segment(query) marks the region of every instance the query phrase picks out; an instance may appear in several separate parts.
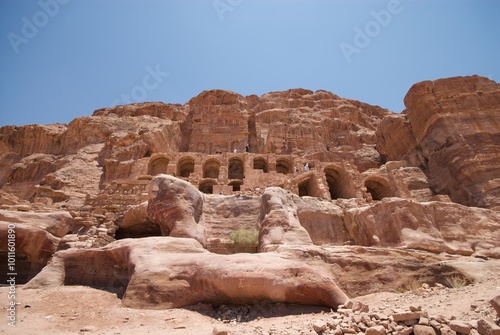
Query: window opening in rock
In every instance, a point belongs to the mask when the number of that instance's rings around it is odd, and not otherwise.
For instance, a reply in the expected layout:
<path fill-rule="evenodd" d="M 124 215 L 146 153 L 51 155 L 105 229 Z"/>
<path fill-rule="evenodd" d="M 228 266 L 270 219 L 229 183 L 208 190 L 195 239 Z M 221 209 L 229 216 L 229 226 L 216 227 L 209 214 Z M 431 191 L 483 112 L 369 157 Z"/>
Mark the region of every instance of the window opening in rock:
<path fill-rule="evenodd" d="M 212 159 L 205 162 L 203 168 L 203 178 L 209 178 L 218 179 L 219 177 L 220 165 L 219 161 L 215 160 L 216 159 Z"/>
<path fill-rule="evenodd" d="M 211 194 L 213 194 L 213 190 L 214 182 L 205 182 L 200 184 L 199 189 L 202 193 Z"/>
<path fill-rule="evenodd" d="M 244 168 L 243 163 L 240 159 L 236 158 L 232 158 L 229 162 L 228 167 L 228 179 L 244 179 Z"/>
<path fill-rule="evenodd" d="M 310 195 L 309 191 L 310 187 L 310 180 L 309 178 L 299 183 L 298 187 L 299 191 L 299 196 L 301 197 Z"/>
<path fill-rule="evenodd" d="M 255 158 L 253 162 L 253 168 L 256 170 L 263 170 L 264 173 L 267 173 L 268 171 L 267 162 L 262 158 Z"/>
<path fill-rule="evenodd" d="M 356 193 L 351 179 L 349 175 L 344 171 L 331 168 L 325 170 L 325 175 L 327 182 L 331 199 L 333 200 L 341 198 L 347 199 L 356 197 Z"/>
<path fill-rule="evenodd" d="M 166 158 L 162 157 L 155 159 L 150 162 L 148 170 L 148 174 L 154 176 L 158 174 L 166 174 L 169 162 L 170 161 Z"/>
<path fill-rule="evenodd" d="M 190 174 L 194 172 L 194 168 L 195 164 L 194 160 L 191 158 L 185 158 L 181 160 L 180 160 L 177 167 L 177 176 L 180 177 L 187 178 L 191 175 Z"/>
<path fill-rule="evenodd" d="M 386 184 L 384 182 L 372 180 L 371 181 L 370 179 L 365 181 L 365 186 L 367 190 L 371 195 L 373 200 L 381 200 L 386 197 L 390 197 L 393 196 L 390 187 Z"/>
<path fill-rule="evenodd" d="M 232 191 L 235 192 L 239 192 L 241 189 L 241 183 L 239 182 L 231 182 L 233 183 L 228 184 L 232 186 Z"/>
<path fill-rule="evenodd" d="M 283 159 L 279 159 L 276 163 L 276 171 L 279 173 L 286 174 L 290 173 L 291 169 L 291 165 L 288 161 Z"/>
<path fill-rule="evenodd" d="M 314 174 L 310 173 L 305 177 L 306 178 L 299 181 L 297 187 L 298 185 L 299 196 L 324 197 L 324 192 L 320 189 L 317 178 Z"/>

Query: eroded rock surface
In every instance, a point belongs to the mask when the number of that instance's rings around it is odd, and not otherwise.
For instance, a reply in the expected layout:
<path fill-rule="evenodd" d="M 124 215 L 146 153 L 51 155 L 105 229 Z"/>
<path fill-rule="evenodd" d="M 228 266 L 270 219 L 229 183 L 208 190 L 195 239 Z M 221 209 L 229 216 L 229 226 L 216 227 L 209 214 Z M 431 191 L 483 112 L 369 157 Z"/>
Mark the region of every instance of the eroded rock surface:
<path fill-rule="evenodd" d="M 163 235 L 175 237 L 192 237 L 206 247 L 205 231 L 203 225 L 203 203 L 204 201 L 202 193 L 189 183 L 180 179 L 167 175 L 157 175 L 151 182 L 151 198 L 148 203 L 147 213 L 152 220 L 160 226 Z"/>
<path fill-rule="evenodd" d="M 292 195 L 280 188 L 267 188 L 264 192 L 261 198 L 260 219 L 259 247 L 261 252 L 275 250 L 280 244 L 301 245 L 308 245 L 312 244 L 310 237 L 306 230 L 301 226 L 293 199 Z"/>
<path fill-rule="evenodd" d="M 356 208 L 347 212 L 345 219 L 347 223 L 346 227 L 356 244 L 371 246 L 396 246 L 424 250 L 437 253 L 444 252 L 469 256 L 500 258 L 500 216 L 498 212 L 489 210 L 467 207 L 459 204 L 436 202 L 419 203 L 414 201 L 399 199 L 388 199 L 371 206 Z"/>
<path fill-rule="evenodd" d="M 406 108 L 405 112 L 398 116 L 391 116 L 382 121 L 377 131 L 379 137 L 377 148 L 390 160 L 406 159 L 416 165 L 421 165 L 428 174 L 430 183 L 436 193 L 449 195 L 452 200 L 466 205 L 490 208 L 498 208 L 500 199 L 500 124 L 500 86 L 494 81 L 478 76 L 457 77 L 417 83 L 411 87 L 404 100 Z"/>
<path fill-rule="evenodd" d="M 14 253 L 16 261 L 14 263 L 17 275 L 18 283 L 22 283 L 26 282 L 37 274 L 47 263 L 58 248 L 61 238 L 70 232 L 74 225 L 73 219 L 69 213 L 65 212 L 40 213 L 12 211 L 0 211 L 0 233 L 2 237 L 0 240 L 1 262 L 7 269 L 8 243 L 7 235 L 14 235 Z M 6 283 L 6 270 L 0 276 L 2 282 Z M 8 234 L 10 229 L 14 230 L 14 234 Z"/>
<path fill-rule="evenodd" d="M 412 86 L 405 98 L 406 110 L 400 114 L 337 96 L 329 92 L 300 89 L 246 96 L 224 90 L 206 90 L 183 105 L 158 103 L 133 104 L 96 110 L 92 116 L 74 119 L 69 125 L 0 127 L 0 231 L 15 223 L 22 278 L 28 281 L 50 260 L 50 264 L 30 282 L 31 287 L 84 284 L 118 293 L 126 306 L 145 308 L 169 308 L 201 302 L 221 303 L 292 302 L 336 307 L 350 297 L 387 290 L 393 291 L 416 279 L 431 285 L 445 284 L 448 276 L 464 276 L 466 281 L 500 274 L 495 262 L 500 258 L 500 154 L 500 85 L 486 78 L 471 76 L 425 81 Z M 240 249 L 234 233 L 246 231 L 258 236 L 247 249 Z M 6 242 L 0 242 L 1 257 L 6 256 Z"/>
<path fill-rule="evenodd" d="M 216 304 L 231 303 L 253 303 L 261 301 L 286 302 L 329 306 L 335 308 L 346 301 L 348 297 L 336 286 L 331 272 L 324 266 L 305 264 L 297 260 L 291 260 L 274 253 L 226 255 L 209 254 L 195 239 L 164 237 L 151 237 L 138 240 L 127 239 L 112 243 L 102 248 L 82 251 L 67 250 L 58 252 L 49 266 L 28 284 L 32 288 L 65 284 L 87 285 L 116 291 L 123 294 L 123 305 L 136 308 L 174 308 L 204 302 Z"/>

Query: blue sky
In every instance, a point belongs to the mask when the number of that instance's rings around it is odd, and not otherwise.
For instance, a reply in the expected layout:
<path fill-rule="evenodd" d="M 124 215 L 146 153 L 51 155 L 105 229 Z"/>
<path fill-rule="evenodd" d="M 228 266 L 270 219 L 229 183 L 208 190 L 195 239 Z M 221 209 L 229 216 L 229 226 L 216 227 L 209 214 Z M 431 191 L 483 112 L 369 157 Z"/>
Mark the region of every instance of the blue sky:
<path fill-rule="evenodd" d="M 324 89 L 346 98 L 351 98 L 400 112 L 404 109 L 403 98 L 412 84 L 423 80 L 462 75 L 478 74 L 500 81 L 500 0 L 216 0 L 0 0 L 0 125 L 68 123 L 76 117 L 90 115 L 96 109 L 127 102 L 157 101 L 184 103 L 204 90 L 217 88 L 230 90 L 244 95 L 265 93 L 300 87 L 312 90 Z"/>

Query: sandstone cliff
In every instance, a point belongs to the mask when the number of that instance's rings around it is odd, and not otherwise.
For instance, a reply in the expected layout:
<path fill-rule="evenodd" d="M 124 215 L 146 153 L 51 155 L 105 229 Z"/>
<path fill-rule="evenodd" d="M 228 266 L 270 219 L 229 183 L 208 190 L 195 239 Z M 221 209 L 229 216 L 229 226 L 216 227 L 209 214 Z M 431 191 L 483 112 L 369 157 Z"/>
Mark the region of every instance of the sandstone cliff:
<path fill-rule="evenodd" d="M 124 303 L 132 307 L 171 308 L 206 301 L 213 303 L 246 303 L 266 300 L 337 306 L 351 296 L 399 288 L 414 277 L 431 284 L 446 284 L 446 276 L 461 275 L 473 280 L 478 274 L 452 262 L 466 256 L 472 264 L 500 258 L 500 85 L 483 77 L 471 76 L 416 83 L 405 97 L 406 110 L 402 114 L 337 96 L 329 92 L 298 89 L 245 97 L 233 92 L 218 90 L 205 91 L 184 104 L 145 103 L 99 109 L 92 116 L 75 119 L 69 124 L 0 127 L 0 232 L 15 224 L 18 230 L 19 277 L 33 287 L 81 284 L 105 289 L 123 296 Z M 233 232 L 256 233 L 256 241 L 240 245 Z M 6 259 L 6 243 L 0 243 L 1 259 Z"/>
<path fill-rule="evenodd" d="M 379 138 L 377 149 L 390 160 L 407 160 L 424 170 L 435 193 L 449 195 L 452 200 L 466 205 L 493 208 L 500 208 L 500 104 L 500 85 L 486 78 L 473 76 L 471 77 L 458 77 L 418 83 L 411 87 L 404 100 L 407 109 L 400 115 L 388 118 L 384 120 L 377 131 Z"/>

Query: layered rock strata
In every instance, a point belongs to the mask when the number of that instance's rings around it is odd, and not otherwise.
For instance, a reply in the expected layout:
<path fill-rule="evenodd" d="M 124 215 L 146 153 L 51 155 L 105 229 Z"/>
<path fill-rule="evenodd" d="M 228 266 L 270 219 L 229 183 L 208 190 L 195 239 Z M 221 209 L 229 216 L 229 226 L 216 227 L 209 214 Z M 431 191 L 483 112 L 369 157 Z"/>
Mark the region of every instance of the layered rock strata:
<path fill-rule="evenodd" d="M 420 82 L 412 86 L 404 99 L 406 110 L 399 116 L 394 115 L 384 119 L 377 131 L 378 139 L 377 149 L 390 160 L 407 160 L 417 166 L 421 166 L 429 177 L 429 183 L 436 194 L 448 194 L 452 200 L 466 205 L 490 208 L 499 208 L 500 204 L 500 120 L 500 87 L 495 81 L 473 75 L 472 77 L 459 77 Z"/>
<path fill-rule="evenodd" d="M 139 240 L 123 240 L 112 243 L 102 248 L 76 252 L 72 250 L 61 251 L 55 254 L 52 262 L 34 279 L 28 285 L 32 287 L 67 285 L 75 284 L 103 288 L 123 294 L 123 305 L 136 308 L 173 308 L 204 302 L 219 305 L 223 303 L 254 303 L 259 301 L 288 302 L 323 305 L 334 308 L 348 300 L 347 296 L 340 290 L 332 279 L 332 275 L 326 268 L 305 264 L 297 260 L 286 259 L 278 254 L 263 253 L 259 254 L 219 255 L 208 253 L 199 243 L 192 239 L 165 237 L 152 237 Z"/>
<path fill-rule="evenodd" d="M 5 283 L 8 277 L 7 273 L 17 273 L 17 279 L 20 284 L 26 282 L 36 275 L 47 263 L 58 248 L 60 240 L 66 235 L 71 232 L 74 226 L 74 222 L 70 214 L 66 212 L 38 213 L 32 213 L 8 211 L 0 211 L 0 233 L 2 237 L 0 240 L 0 254 L 2 262 L 7 270 L 7 264 L 13 263 L 15 271 L 4 271 L 0 276 L 1 281 Z M 14 258 L 14 262 L 8 262 L 9 249 Z M 8 247 L 9 241 L 13 241 L 12 250 Z M 9 236 L 13 238 L 6 238 Z"/>
<path fill-rule="evenodd" d="M 408 280 L 419 279 L 431 285 L 446 284 L 446 276 L 463 276 L 472 281 L 475 277 L 499 275 L 495 262 L 500 256 L 500 160 L 500 85 L 486 78 L 469 76 L 416 83 L 405 97 L 406 110 L 400 114 L 321 91 L 298 89 L 247 97 L 223 90 L 205 91 L 185 104 L 143 103 L 102 109 L 64 125 L 0 127 L 0 232 L 16 225 L 20 282 L 28 281 L 50 262 L 30 283 L 31 287 L 80 284 L 106 289 L 123 296 L 123 303 L 131 307 L 168 308 L 201 302 L 222 303 L 251 303 L 264 300 L 335 306 L 344 303 L 346 297 L 400 288 Z M 240 249 L 232 236 L 242 230 L 257 232 L 251 248 Z M 7 257 L 5 240 L 0 245 L 2 258 Z"/>

